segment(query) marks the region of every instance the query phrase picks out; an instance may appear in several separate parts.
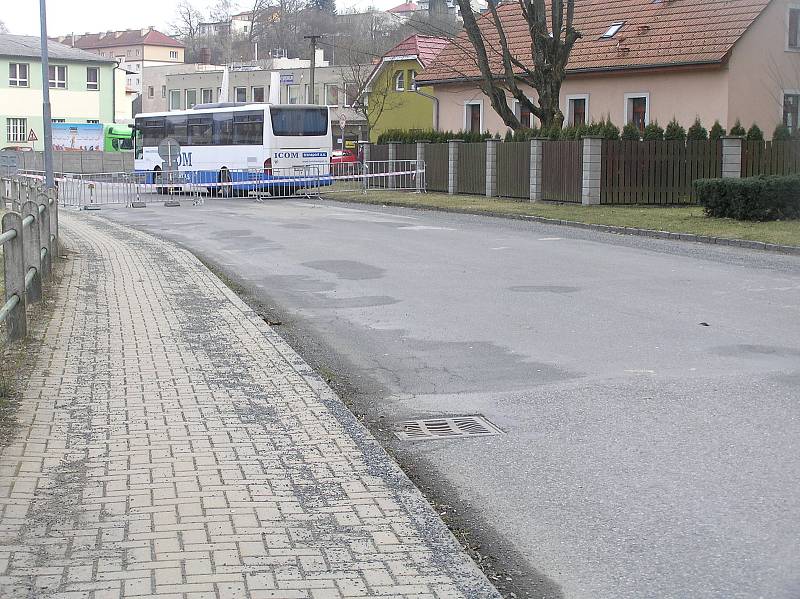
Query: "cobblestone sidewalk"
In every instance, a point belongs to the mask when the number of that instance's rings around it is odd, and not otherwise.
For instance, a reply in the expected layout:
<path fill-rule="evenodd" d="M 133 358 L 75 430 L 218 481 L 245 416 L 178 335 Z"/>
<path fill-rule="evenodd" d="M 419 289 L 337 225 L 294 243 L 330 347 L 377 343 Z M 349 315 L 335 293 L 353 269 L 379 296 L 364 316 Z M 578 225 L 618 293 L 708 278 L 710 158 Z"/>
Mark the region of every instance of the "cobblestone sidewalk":
<path fill-rule="evenodd" d="M 288 345 L 189 253 L 149 236 L 86 214 L 62 213 L 62 231 L 71 253 L 52 319 L 33 333 L 44 338 L 37 365 L 24 387 L 18 437 L 0 454 L 0 597 L 50 597 L 101 599 L 124 597 L 322 599 L 348 597 L 480 599 L 499 596 L 464 553 L 418 491 L 336 397 Z"/>

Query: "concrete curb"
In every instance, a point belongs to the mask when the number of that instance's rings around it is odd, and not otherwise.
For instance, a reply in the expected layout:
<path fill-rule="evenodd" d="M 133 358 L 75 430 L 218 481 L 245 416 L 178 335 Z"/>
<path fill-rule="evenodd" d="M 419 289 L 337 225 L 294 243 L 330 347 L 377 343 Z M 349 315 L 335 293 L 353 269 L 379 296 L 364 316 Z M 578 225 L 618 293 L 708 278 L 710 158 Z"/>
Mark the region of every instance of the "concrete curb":
<path fill-rule="evenodd" d="M 323 199 L 344 203 L 388 206 L 460 214 L 469 214 L 542 223 L 543 224 L 564 226 L 607 233 L 663 239 L 751 249 L 783 254 L 800 256 L 800 246 L 792 246 L 732 238 L 724 238 L 684 233 L 680 233 L 630 227 L 584 223 L 575 221 L 556 219 L 532 215 L 524 215 L 510 214 L 484 210 L 473 210 L 417 205 L 411 205 L 389 201 L 355 201 L 323 194 Z"/>

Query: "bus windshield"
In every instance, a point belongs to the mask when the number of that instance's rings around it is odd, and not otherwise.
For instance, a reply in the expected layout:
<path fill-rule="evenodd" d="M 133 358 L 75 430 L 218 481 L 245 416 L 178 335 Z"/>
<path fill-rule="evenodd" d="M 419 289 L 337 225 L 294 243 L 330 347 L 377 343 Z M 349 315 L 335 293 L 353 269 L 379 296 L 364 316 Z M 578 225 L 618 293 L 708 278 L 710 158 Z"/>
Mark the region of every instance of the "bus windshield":
<path fill-rule="evenodd" d="M 324 108 L 286 107 L 276 108 L 270 108 L 273 135 L 278 136 L 325 136 L 328 132 L 328 110 Z"/>

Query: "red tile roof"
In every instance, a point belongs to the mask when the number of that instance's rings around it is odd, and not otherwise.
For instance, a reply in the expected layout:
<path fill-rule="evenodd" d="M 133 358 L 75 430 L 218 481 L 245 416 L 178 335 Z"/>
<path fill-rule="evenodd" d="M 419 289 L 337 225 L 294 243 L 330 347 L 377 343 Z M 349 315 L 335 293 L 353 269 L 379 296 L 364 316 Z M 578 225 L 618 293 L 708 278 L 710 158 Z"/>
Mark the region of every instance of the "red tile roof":
<path fill-rule="evenodd" d="M 156 30 L 150 28 L 141 30 L 140 29 L 80 35 L 75 35 L 74 47 L 87 50 L 124 46 L 147 45 L 181 48 L 185 47 L 183 43 Z M 55 39 L 66 45 L 73 46 L 72 36 L 65 36 Z"/>
<path fill-rule="evenodd" d="M 419 8 L 417 4 L 413 2 L 406 2 L 402 4 L 388 10 L 387 12 L 392 13 L 398 13 L 411 12 L 419 10 Z"/>
<path fill-rule="evenodd" d="M 393 48 L 384 54 L 384 58 L 390 57 L 409 56 L 416 56 L 424 68 L 427 67 L 450 42 L 448 39 L 421 35 L 412 35 L 401 42 Z"/>
<path fill-rule="evenodd" d="M 574 46 L 568 67 L 568 73 L 599 70 L 613 70 L 694 64 L 723 63 L 736 42 L 772 0 L 575 0 L 575 26 L 583 36 Z M 457 80 L 480 77 L 472 47 L 463 31 L 417 79 L 422 82 Z M 512 53 L 530 64 L 530 39 L 527 24 L 516 1 L 501 5 L 498 9 Z M 500 56 L 498 38 L 490 13 L 478 18 L 495 72 L 502 72 Z M 625 21 L 624 25 L 612 39 L 601 39 L 602 34 L 616 21 Z"/>

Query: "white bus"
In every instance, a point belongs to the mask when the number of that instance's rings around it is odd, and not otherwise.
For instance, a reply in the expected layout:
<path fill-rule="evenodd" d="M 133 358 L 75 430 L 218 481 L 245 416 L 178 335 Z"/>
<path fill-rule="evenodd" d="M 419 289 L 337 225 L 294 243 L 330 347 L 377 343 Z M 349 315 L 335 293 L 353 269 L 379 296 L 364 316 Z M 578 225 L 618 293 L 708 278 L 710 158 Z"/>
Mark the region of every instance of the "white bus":
<path fill-rule="evenodd" d="M 269 188 L 278 184 L 285 186 L 288 178 L 298 183 L 293 187 L 303 187 L 302 177 L 317 177 L 313 185 L 330 184 L 330 161 L 332 150 L 329 109 L 325 106 L 307 105 L 285 105 L 224 103 L 199 105 L 189 110 L 141 114 L 135 117 L 135 171 L 145 174 L 147 183 L 159 185 L 164 179 L 161 173 L 163 161 L 157 146 L 165 139 L 173 139 L 179 144 L 178 169 L 183 180 L 195 184 L 209 184 L 209 190 L 230 193 Z"/>

